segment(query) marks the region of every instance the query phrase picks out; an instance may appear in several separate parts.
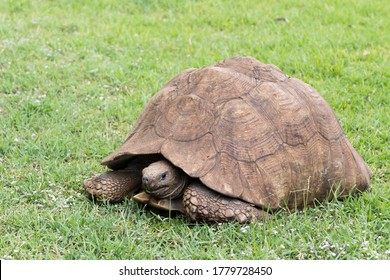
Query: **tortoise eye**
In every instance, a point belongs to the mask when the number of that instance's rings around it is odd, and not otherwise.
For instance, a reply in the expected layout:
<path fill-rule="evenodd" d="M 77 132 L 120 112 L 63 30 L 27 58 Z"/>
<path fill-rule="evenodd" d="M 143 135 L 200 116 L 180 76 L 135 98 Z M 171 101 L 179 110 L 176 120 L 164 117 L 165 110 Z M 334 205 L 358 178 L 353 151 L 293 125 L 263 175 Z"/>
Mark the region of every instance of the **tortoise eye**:
<path fill-rule="evenodd" d="M 165 180 L 167 176 L 167 172 L 166 172 L 162 174 L 160 178 L 161 180 Z"/>

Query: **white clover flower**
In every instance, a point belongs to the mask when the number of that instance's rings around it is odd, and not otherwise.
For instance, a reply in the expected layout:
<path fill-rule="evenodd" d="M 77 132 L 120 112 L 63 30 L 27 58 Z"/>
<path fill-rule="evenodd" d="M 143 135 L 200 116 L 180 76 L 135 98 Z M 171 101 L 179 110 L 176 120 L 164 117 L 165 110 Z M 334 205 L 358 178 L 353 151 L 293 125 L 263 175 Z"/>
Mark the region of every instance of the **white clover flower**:
<path fill-rule="evenodd" d="M 246 233 L 249 227 L 250 226 L 247 226 L 243 227 L 239 230 L 241 230 L 241 232 Z"/>
<path fill-rule="evenodd" d="M 367 250 L 369 246 L 369 241 L 366 241 L 366 240 L 362 242 L 361 246 L 363 250 Z"/>

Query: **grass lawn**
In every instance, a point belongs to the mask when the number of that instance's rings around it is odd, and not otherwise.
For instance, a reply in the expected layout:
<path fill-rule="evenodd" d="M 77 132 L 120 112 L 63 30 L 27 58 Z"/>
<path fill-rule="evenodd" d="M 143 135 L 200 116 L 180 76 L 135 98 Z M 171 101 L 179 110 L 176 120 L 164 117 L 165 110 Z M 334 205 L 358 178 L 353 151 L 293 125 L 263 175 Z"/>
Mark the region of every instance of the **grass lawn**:
<path fill-rule="evenodd" d="M 5 0 L 0 2 L 0 258 L 5 259 L 390 259 L 390 98 L 389 87 L 390 7 L 385 0 L 372 1 L 358 0 L 336 1 L 127 1 L 81 1 Z M 235 223 L 218 225 L 192 224 L 180 216 L 174 218 L 158 214 L 130 201 L 115 205 L 97 205 L 90 202 L 83 192 L 82 181 L 105 170 L 99 163 L 102 158 L 118 147 L 125 138 L 147 101 L 172 77 L 184 69 L 204 66 L 235 55 L 250 55 L 263 62 L 275 64 L 288 74 L 312 85 L 321 93 L 334 110 L 352 144 L 363 157 L 373 171 L 371 191 L 342 202 L 336 201 L 297 213 L 279 212 L 271 221 L 243 226 Z"/>

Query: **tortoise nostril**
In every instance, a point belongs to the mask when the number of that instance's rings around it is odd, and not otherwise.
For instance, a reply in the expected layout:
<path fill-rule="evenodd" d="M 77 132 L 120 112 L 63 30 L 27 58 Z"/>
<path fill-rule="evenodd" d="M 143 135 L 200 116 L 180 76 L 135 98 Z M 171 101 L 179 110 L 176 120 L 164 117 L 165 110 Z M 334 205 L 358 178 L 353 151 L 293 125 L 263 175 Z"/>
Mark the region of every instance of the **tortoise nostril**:
<path fill-rule="evenodd" d="M 149 182 L 149 178 L 145 176 L 143 176 L 142 179 L 143 184 L 147 184 Z"/>

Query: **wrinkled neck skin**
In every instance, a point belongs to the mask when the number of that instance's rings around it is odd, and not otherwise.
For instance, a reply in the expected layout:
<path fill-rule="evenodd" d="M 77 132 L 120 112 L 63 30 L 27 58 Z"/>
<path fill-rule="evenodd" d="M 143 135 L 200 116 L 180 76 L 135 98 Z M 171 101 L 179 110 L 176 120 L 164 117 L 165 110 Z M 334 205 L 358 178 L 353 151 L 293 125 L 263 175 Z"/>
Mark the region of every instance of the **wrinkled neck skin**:
<path fill-rule="evenodd" d="M 161 199 L 174 199 L 182 196 L 185 188 L 189 183 L 189 176 L 180 169 L 174 166 L 169 162 L 165 160 L 161 160 L 151 164 L 147 167 L 143 169 L 142 174 L 142 186 L 145 192 L 156 198 Z"/>
<path fill-rule="evenodd" d="M 180 169 L 180 174 L 177 175 L 181 177 L 181 179 L 174 185 L 170 186 L 171 190 L 172 188 L 172 193 L 170 194 L 166 197 L 160 197 L 163 198 L 168 198 L 173 199 L 177 198 L 182 197 L 185 189 L 188 186 L 190 177 L 186 174 L 181 170 Z"/>

